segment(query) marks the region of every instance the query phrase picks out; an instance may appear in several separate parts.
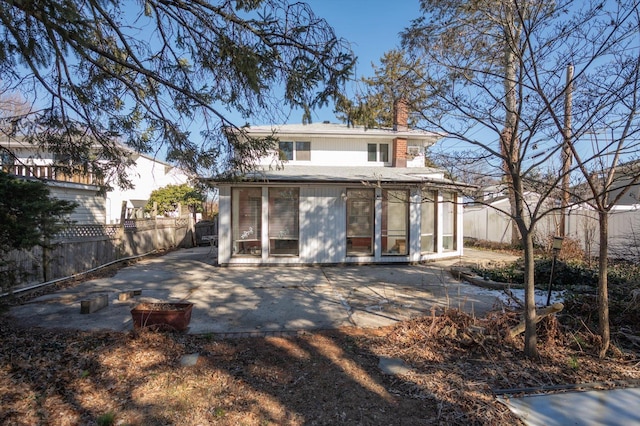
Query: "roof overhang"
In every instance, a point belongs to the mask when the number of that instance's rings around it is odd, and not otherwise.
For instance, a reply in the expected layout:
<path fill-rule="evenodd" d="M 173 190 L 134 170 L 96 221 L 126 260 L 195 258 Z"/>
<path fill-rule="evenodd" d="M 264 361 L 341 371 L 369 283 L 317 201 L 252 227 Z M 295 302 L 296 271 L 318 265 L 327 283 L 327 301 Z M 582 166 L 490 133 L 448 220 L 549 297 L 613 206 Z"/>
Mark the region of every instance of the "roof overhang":
<path fill-rule="evenodd" d="M 417 168 L 410 167 L 406 168 L 386 167 L 356 167 L 286 166 L 282 169 L 260 170 L 242 176 L 238 176 L 231 179 L 225 178 L 205 178 L 201 180 L 213 186 L 249 185 L 282 184 L 323 185 L 346 184 L 369 184 L 392 185 L 419 186 L 425 184 L 441 187 L 455 187 L 459 189 L 475 188 L 476 187 L 444 178 L 441 170 L 432 168 Z"/>
<path fill-rule="evenodd" d="M 273 125 L 246 127 L 240 129 L 252 137 L 262 137 L 275 136 L 281 139 L 288 138 L 294 138 L 307 139 L 312 138 L 327 137 L 347 139 L 364 138 L 374 140 L 378 140 L 382 139 L 391 140 L 398 138 L 406 139 L 409 144 L 417 144 L 425 146 L 431 145 L 446 135 L 438 133 L 412 129 L 410 130 L 395 130 L 388 128 L 367 128 L 363 126 L 348 126 L 343 124 L 321 123 L 316 123 L 312 124 L 299 124 Z"/>

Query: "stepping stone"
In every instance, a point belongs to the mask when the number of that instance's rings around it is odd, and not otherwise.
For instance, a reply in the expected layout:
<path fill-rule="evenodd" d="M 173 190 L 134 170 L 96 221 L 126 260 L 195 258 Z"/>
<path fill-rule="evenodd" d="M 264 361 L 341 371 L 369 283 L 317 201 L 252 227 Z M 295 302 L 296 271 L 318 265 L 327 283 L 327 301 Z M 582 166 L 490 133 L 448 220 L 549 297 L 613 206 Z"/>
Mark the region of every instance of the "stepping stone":
<path fill-rule="evenodd" d="M 121 301 L 125 301 L 133 297 L 141 295 L 142 291 L 141 289 L 132 289 L 134 290 L 129 290 L 119 293 L 118 300 Z"/>
<path fill-rule="evenodd" d="M 190 366 L 194 366 L 196 365 L 199 358 L 199 354 L 197 353 L 193 353 L 195 354 L 189 354 L 181 356 L 180 365 L 185 367 Z"/>
<path fill-rule="evenodd" d="M 89 299 L 81 301 L 81 314 L 90 314 L 95 312 L 107 306 L 108 306 L 108 294 L 101 294 Z"/>
<path fill-rule="evenodd" d="M 410 366 L 400 359 L 395 358 L 381 357 L 379 360 L 378 368 L 385 374 L 392 375 L 403 375 L 408 373 L 413 370 Z"/>

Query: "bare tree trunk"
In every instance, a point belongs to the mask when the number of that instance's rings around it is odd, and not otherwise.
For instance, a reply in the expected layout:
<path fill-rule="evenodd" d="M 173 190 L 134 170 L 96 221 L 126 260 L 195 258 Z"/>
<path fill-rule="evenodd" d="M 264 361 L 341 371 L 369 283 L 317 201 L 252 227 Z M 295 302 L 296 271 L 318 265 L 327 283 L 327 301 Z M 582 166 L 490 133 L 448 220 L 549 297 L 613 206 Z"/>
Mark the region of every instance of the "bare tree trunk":
<path fill-rule="evenodd" d="M 601 341 L 601 346 L 599 352 L 599 357 L 604 358 L 608 350 L 610 343 L 609 305 L 608 298 L 608 211 L 599 211 L 599 235 L 600 237 L 599 252 L 598 293 L 598 308 L 599 330 Z"/>
<path fill-rule="evenodd" d="M 514 13 L 512 5 L 506 5 L 504 32 L 505 36 L 504 55 L 504 64 L 505 76 L 504 80 L 505 100 L 505 127 L 501 136 L 501 152 L 503 159 L 503 168 L 511 211 L 511 217 L 516 218 L 516 195 L 512 176 L 519 175 L 519 171 L 512 170 L 519 164 L 520 146 L 517 131 L 518 114 L 517 92 L 517 72 L 518 62 L 514 52 L 514 46 L 520 38 L 519 31 L 514 22 Z M 520 240 L 517 223 L 512 219 L 511 232 L 511 244 L 516 245 Z"/>
<path fill-rule="evenodd" d="M 562 151 L 562 182 L 561 215 L 559 235 L 563 237 L 566 235 L 566 221 L 567 209 L 570 197 L 569 191 L 570 183 L 570 171 L 572 160 L 572 155 L 570 146 L 572 129 L 571 130 L 572 114 L 572 109 L 573 75 L 574 69 L 573 64 L 569 64 L 567 68 L 564 118 L 563 150 Z"/>
<path fill-rule="evenodd" d="M 525 292 L 524 321 L 525 325 L 524 348 L 524 353 L 527 358 L 538 358 L 536 325 L 537 323 L 537 315 L 535 301 L 535 272 L 533 234 L 532 230 L 525 220 L 525 203 L 523 197 L 523 181 L 519 175 L 513 174 L 511 178 L 513 182 L 515 214 L 513 218 L 518 227 L 519 234 L 522 239 L 522 243 L 524 250 L 524 272 Z"/>
<path fill-rule="evenodd" d="M 525 285 L 525 329 L 524 352 L 526 357 L 533 358 L 538 358 L 537 341 L 537 334 L 536 330 L 537 316 L 535 301 L 535 274 L 534 253 L 533 236 L 531 232 L 527 232 L 521 231 L 522 235 L 522 241 L 524 248 L 524 263 Z"/>

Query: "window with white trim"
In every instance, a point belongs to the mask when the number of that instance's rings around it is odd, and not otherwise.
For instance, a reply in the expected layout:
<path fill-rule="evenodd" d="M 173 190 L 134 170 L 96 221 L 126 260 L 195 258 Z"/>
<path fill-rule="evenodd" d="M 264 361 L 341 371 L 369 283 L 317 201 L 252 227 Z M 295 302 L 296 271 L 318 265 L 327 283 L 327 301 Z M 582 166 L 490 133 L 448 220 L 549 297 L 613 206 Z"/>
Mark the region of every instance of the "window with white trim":
<path fill-rule="evenodd" d="M 279 150 L 280 159 L 288 161 L 311 161 L 310 148 L 310 142 L 306 141 L 298 141 L 294 142 L 290 141 L 281 141 L 278 146 Z"/>
<path fill-rule="evenodd" d="M 362 255 L 369 256 L 373 254 L 374 228 L 374 199 L 375 191 L 372 189 L 347 189 L 346 195 L 347 197 L 347 247 L 346 252 L 347 256 L 357 256 Z"/>
<path fill-rule="evenodd" d="M 369 143 L 367 146 L 367 158 L 369 162 L 378 162 L 389 163 L 389 144 L 382 144 Z"/>

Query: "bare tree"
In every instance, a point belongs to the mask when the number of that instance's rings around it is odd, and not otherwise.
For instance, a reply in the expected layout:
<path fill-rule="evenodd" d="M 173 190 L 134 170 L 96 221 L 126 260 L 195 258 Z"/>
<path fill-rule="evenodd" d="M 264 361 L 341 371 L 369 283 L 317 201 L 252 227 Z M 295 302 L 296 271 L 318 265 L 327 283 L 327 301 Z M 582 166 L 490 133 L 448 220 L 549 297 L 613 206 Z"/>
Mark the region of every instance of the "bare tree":
<path fill-rule="evenodd" d="M 629 134 L 635 134 L 635 118 L 631 112 L 635 102 L 628 96 L 632 89 L 630 70 L 637 64 L 637 25 L 629 19 L 639 9 L 636 2 L 621 3 L 613 1 L 580 3 L 568 1 L 554 2 L 525 2 L 510 0 L 465 2 L 461 0 L 442 2 L 422 0 L 422 15 L 403 34 L 405 45 L 426 64 L 428 81 L 439 82 L 430 90 L 434 108 L 422 112 L 423 127 L 449 134 L 448 143 L 468 147 L 469 159 L 483 159 L 497 178 L 501 177 L 512 193 L 510 216 L 518 228 L 524 249 L 525 271 L 525 355 L 532 357 L 537 355 L 536 318 L 533 241 L 536 225 L 545 215 L 555 210 L 548 202 L 567 175 L 574 179 L 608 151 L 599 150 L 585 155 L 591 148 L 585 145 L 584 135 L 598 123 L 605 122 L 616 126 L 620 133 L 629 124 Z M 571 84 L 575 85 L 571 136 L 565 130 L 565 96 Z M 577 162 L 563 171 L 561 153 L 569 145 Z M 541 196 L 530 201 L 525 195 L 528 187 L 535 187 Z M 570 61 L 575 65 L 575 76 L 567 81 L 565 69 Z M 602 67 L 610 69 L 608 77 L 601 73 Z M 614 73 L 623 64 L 626 71 Z M 540 170 L 544 171 L 545 179 L 540 179 Z M 443 144 L 443 156 L 448 148 Z"/>

